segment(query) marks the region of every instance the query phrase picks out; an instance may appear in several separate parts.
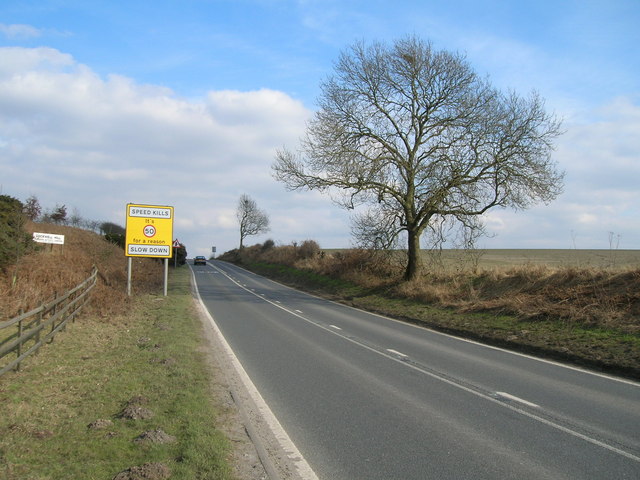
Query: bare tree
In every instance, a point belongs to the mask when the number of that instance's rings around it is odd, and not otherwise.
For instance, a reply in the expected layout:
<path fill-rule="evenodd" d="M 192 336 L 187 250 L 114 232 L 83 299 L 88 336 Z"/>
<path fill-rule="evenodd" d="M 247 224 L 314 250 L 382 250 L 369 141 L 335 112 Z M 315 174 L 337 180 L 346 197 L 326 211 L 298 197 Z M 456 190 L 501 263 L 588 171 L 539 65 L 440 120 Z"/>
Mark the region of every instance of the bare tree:
<path fill-rule="evenodd" d="M 56 207 L 49 215 L 50 220 L 57 224 L 67 224 L 67 210 L 66 205 L 56 205 Z"/>
<path fill-rule="evenodd" d="M 39 217 L 41 213 L 42 209 L 36 196 L 32 195 L 28 197 L 24 205 L 24 212 L 27 217 L 28 218 L 33 221 L 36 221 Z"/>
<path fill-rule="evenodd" d="M 256 202 L 244 193 L 239 200 L 236 215 L 240 225 L 240 249 L 242 249 L 244 245 L 243 244 L 246 237 L 268 232 L 269 230 L 269 219 L 266 213 L 258 209 Z"/>
<path fill-rule="evenodd" d="M 351 209 L 358 205 L 367 205 L 370 211 L 359 217 L 361 235 L 375 234 L 381 243 L 391 244 L 390 240 L 405 232 L 407 241 L 406 279 L 416 278 L 420 271 L 420 238 L 427 228 L 438 233 L 440 224 L 451 219 L 470 229 L 478 228 L 480 216 L 493 207 L 525 208 L 538 201 L 549 202 L 562 192 L 563 176 L 551 159 L 554 139 L 560 134 L 560 122 L 545 112 L 543 100 L 535 93 L 526 98 L 498 91 L 476 75 L 462 55 L 432 49 L 431 45 L 415 37 L 407 37 L 391 45 L 358 43 L 342 54 L 336 64 L 334 74 L 321 84 L 320 108 L 308 125 L 298 153 L 283 149 L 277 152 L 273 166 L 274 176 L 289 188 L 328 191 L 339 205 Z"/>
<path fill-rule="evenodd" d="M 69 224 L 74 227 L 79 227 L 81 226 L 83 222 L 83 218 L 82 218 L 79 210 L 75 207 L 73 207 L 72 214 L 68 221 Z"/>

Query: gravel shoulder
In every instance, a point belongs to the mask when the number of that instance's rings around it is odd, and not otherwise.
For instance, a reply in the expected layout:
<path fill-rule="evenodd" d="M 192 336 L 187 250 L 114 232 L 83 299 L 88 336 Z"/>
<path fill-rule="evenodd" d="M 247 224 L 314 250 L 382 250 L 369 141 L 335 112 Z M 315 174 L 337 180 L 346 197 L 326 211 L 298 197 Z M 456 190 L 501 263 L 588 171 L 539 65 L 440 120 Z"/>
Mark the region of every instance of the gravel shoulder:
<path fill-rule="evenodd" d="M 229 354 L 220 333 L 212 326 L 209 316 L 194 290 L 194 299 L 195 309 L 201 322 L 206 342 L 203 353 L 212 371 L 212 376 L 215 380 L 212 386 L 212 393 L 218 405 L 224 409 L 217 426 L 226 434 L 232 444 L 233 453 L 231 460 L 234 473 L 240 480 L 309 480 L 316 475 L 307 476 L 300 470 L 297 455 L 285 449 L 282 437 L 264 412 L 264 408 L 257 404 L 242 378 L 242 374 L 238 371 L 237 364 Z"/>

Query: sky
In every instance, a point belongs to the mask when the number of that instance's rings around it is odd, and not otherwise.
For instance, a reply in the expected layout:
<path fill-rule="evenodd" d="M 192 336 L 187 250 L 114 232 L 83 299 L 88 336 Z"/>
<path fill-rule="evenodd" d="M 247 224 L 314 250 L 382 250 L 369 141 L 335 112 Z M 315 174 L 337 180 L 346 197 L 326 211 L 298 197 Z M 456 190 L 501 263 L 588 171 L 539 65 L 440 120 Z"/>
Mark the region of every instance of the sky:
<path fill-rule="evenodd" d="M 339 54 L 357 42 L 390 42 L 414 34 L 441 49 L 464 54 L 475 71 L 500 89 L 526 96 L 534 90 L 545 100 L 546 110 L 561 119 L 564 133 L 556 142 L 553 158 L 565 175 L 564 193 L 548 205 L 537 205 L 524 211 L 492 210 L 483 217 L 489 234 L 477 243 L 482 248 L 640 249 L 640 0 L 415 0 L 1 0 L 0 5 L 0 193 L 24 200 L 34 194 L 46 211 L 65 204 L 70 215 L 125 225 L 127 203 L 174 206 L 174 237 L 186 245 L 189 256 L 219 254 L 239 246 L 239 226 L 235 215 L 240 195 L 249 195 L 270 218 L 271 231 L 245 240 L 248 245 L 271 239 L 281 245 L 313 239 L 323 248 L 354 247 L 349 214 L 319 192 L 289 191 L 271 175 L 275 152 L 282 147 L 295 150 L 317 106 L 320 82 L 331 74 Z"/>

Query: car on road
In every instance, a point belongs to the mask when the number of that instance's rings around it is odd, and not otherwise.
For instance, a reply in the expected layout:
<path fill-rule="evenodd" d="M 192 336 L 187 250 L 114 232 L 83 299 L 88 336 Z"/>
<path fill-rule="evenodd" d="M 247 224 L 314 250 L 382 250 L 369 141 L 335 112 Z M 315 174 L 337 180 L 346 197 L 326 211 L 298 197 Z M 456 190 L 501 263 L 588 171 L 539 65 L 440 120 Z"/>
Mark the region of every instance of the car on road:
<path fill-rule="evenodd" d="M 205 265 L 206 265 L 207 262 L 205 256 L 196 256 L 193 261 L 193 264 L 196 265 L 200 264 Z"/>

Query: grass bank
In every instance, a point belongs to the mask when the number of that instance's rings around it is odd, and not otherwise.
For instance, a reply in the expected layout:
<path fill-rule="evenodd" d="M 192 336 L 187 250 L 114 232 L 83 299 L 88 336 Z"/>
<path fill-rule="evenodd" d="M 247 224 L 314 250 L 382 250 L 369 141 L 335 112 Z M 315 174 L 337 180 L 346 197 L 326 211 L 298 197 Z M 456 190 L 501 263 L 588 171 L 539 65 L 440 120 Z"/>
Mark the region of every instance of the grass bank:
<path fill-rule="evenodd" d="M 185 267 L 171 272 L 168 297 L 141 293 L 131 301 L 128 311 L 108 320 L 83 317 L 71 325 L 38 355 L 25 362 L 20 373 L 10 373 L 0 378 L 0 477 L 7 480 L 40 479 L 110 479 L 133 466 L 163 465 L 144 478 L 165 478 L 168 471 L 172 478 L 194 479 L 199 478 L 231 479 L 232 471 L 227 461 L 230 451 L 229 441 L 215 424 L 220 412 L 211 395 L 211 371 L 204 359 L 201 326 L 193 308 L 189 269 Z"/>
<path fill-rule="evenodd" d="M 479 311 L 466 311 L 464 306 L 447 307 L 423 300 L 423 295 L 413 295 L 420 298 L 412 298 L 412 292 L 402 292 L 402 286 L 385 284 L 374 286 L 368 286 L 298 267 L 259 261 L 244 261 L 243 266 L 253 271 L 284 283 L 355 307 L 461 336 L 512 349 L 565 361 L 636 379 L 640 379 L 640 335 L 626 323 L 618 322 L 590 324 L 568 318 L 556 318 L 549 314 L 528 316 L 507 314 L 501 309 Z M 466 306 L 469 310 L 474 310 L 474 306 Z M 540 295 L 550 296 L 544 292 Z"/>

